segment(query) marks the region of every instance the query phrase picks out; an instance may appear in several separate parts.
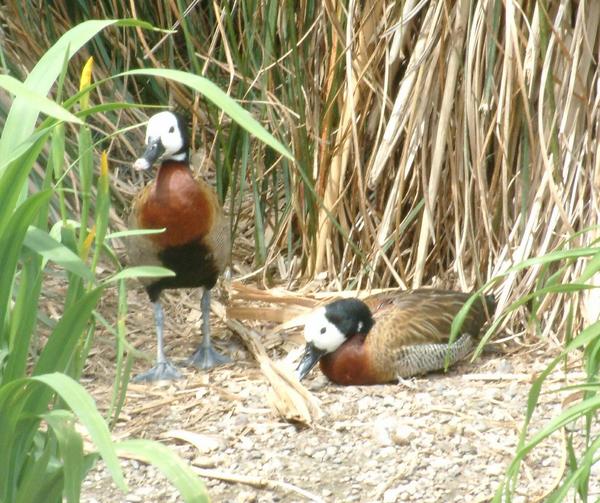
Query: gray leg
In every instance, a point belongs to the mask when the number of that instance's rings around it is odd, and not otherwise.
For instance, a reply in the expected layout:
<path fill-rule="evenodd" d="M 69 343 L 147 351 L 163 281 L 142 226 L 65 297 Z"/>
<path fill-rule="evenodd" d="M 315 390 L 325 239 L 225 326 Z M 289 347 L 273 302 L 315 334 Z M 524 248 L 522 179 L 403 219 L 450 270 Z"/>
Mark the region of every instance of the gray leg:
<path fill-rule="evenodd" d="M 170 361 L 165 357 L 164 350 L 164 338 L 163 334 L 164 316 L 160 301 L 153 303 L 157 338 L 157 354 L 156 365 L 146 372 L 138 375 L 133 379 L 133 382 L 149 382 L 159 380 L 170 380 L 182 377 L 182 375 L 176 367 L 172 365 Z"/>
<path fill-rule="evenodd" d="M 201 301 L 202 323 L 202 333 L 203 331 L 202 341 L 192 356 L 189 358 L 188 363 L 201 369 L 208 369 L 221 364 L 227 363 L 231 361 L 228 357 L 219 353 L 212 347 L 210 339 L 210 313 L 211 297 L 210 290 L 206 289 L 203 292 Z"/>

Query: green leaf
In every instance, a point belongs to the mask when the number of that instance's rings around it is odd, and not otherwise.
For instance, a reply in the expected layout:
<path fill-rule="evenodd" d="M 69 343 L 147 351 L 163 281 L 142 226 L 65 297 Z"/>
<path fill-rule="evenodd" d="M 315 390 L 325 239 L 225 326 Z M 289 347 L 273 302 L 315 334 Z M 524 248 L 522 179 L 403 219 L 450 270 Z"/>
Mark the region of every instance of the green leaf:
<path fill-rule="evenodd" d="M 203 77 L 177 70 L 165 69 L 139 69 L 127 71 L 118 76 L 137 75 L 142 75 L 160 77 L 175 81 L 187 86 L 201 94 L 231 117 L 238 124 L 259 139 L 279 153 L 290 160 L 294 160 L 292 154 L 284 146 L 262 127 L 258 121 L 246 110 L 211 81 Z"/>
<path fill-rule="evenodd" d="M 29 89 L 39 95 L 47 95 L 63 69 L 61 62 L 68 60 L 75 54 L 92 38 L 99 32 L 111 25 L 124 26 L 135 26 L 152 29 L 151 25 L 141 21 L 130 19 L 124 20 L 94 20 L 86 21 L 74 27 L 61 36 L 59 40 L 43 55 L 31 71 L 23 84 Z M 17 96 L 13 103 L 6 119 L 0 140 L 0 160 L 8 157 L 12 150 L 26 140 L 33 132 L 39 113 L 39 109 L 31 104 L 25 97 Z"/>
<path fill-rule="evenodd" d="M 13 503 L 43 503 L 47 501 L 58 501 L 62 492 L 63 480 L 61 467 L 57 465 L 54 455 L 56 450 L 56 442 L 48 433 L 37 430 L 32 443 L 32 452 L 22 468 L 16 495 Z M 36 428 L 39 423 L 35 422 Z"/>
<path fill-rule="evenodd" d="M 106 239 L 114 239 L 141 235 L 158 234 L 163 233 L 167 228 L 162 228 L 160 229 L 134 229 L 122 231 L 119 231 L 107 234 Z"/>
<path fill-rule="evenodd" d="M 48 138 L 50 131 L 46 131 L 43 135 L 36 136 L 36 141 L 19 157 L 10 162 L 0 169 L 0 233 L 11 219 L 14 210 L 19 199 L 19 196 L 25 184 L 31 170 Z M 0 157 L 0 166 L 4 160 Z"/>
<path fill-rule="evenodd" d="M 46 232 L 38 228 L 30 226 L 27 231 L 23 244 L 27 247 L 36 252 L 48 260 L 50 260 L 60 265 L 69 271 L 89 281 L 94 281 L 94 276 L 90 270 L 79 256 L 61 243 L 57 241 Z"/>
<path fill-rule="evenodd" d="M 45 96 L 37 93 L 18 80 L 8 75 L 0 75 L 0 88 L 2 88 L 19 98 L 28 101 L 30 106 L 47 115 L 66 122 L 72 122 L 78 124 L 83 124 L 83 121 L 65 109 L 60 105 L 51 100 Z"/>
<path fill-rule="evenodd" d="M 80 384 L 68 376 L 60 373 L 51 373 L 30 378 L 45 384 L 54 390 L 64 401 L 75 414 L 86 429 L 104 461 L 116 484 L 122 491 L 127 491 L 127 487 L 108 427 L 105 421 L 98 411 L 92 398 Z"/>
<path fill-rule="evenodd" d="M 2 269 L 2 274 L 0 274 L 0 336 L 1 336 L 9 301 L 11 297 L 13 278 L 25 234 L 29 225 L 36 216 L 38 212 L 49 200 L 52 195 L 50 191 L 44 191 L 31 196 L 15 211 L 9 222 L 4 228 L 0 228 L 0 262 Z"/>
<path fill-rule="evenodd" d="M 175 273 L 169 269 L 158 266 L 136 266 L 122 270 L 105 281 L 111 283 L 123 279 L 141 277 L 170 277 L 175 276 Z"/>
<path fill-rule="evenodd" d="M 585 268 L 578 279 L 578 281 L 585 282 L 591 278 L 600 271 L 600 251 L 594 255 L 587 263 Z"/>
<path fill-rule="evenodd" d="M 195 475 L 190 466 L 186 463 L 171 450 L 163 444 L 155 441 L 139 439 L 124 440 L 116 445 L 117 453 L 122 456 L 132 457 L 153 465 L 158 468 L 179 491 L 183 499 L 188 503 L 207 503 L 209 500 L 204 483 Z"/>
<path fill-rule="evenodd" d="M 59 451 L 63 461 L 63 465 L 62 469 L 64 480 L 64 495 L 68 503 L 78 503 L 80 499 L 81 486 L 85 476 L 84 465 L 83 440 L 81 436 L 75 429 L 73 414 L 65 410 L 54 410 L 42 416 L 52 429 L 58 442 Z"/>
<path fill-rule="evenodd" d="M 26 400 L 28 391 L 26 378 L 0 384 L 0 451 L 3 457 L 3 461 L 0 465 L 0 501 L 14 501 L 16 486 L 15 479 L 19 476 L 17 463 L 17 459 L 24 455 L 18 447 L 17 428 Z"/>
<path fill-rule="evenodd" d="M 78 347 L 79 342 L 85 328 L 90 319 L 92 311 L 96 306 L 104 288 L 100 287 L 85 294 L 79 299 L 68 306 L 49 337 L 34 368 L 33 374 L 45 374 L 53 371 L 66 372 L 69 367 L 70 361 Z"/>

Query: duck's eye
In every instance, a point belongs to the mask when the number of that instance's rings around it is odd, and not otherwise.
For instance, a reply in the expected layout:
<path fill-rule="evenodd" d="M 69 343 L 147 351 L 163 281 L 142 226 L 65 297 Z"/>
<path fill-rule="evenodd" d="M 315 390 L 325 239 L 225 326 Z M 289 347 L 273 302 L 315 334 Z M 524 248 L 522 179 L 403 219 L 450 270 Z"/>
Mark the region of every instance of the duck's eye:
<path fill-rule="evenodd" d="M 326 332 L 326 327 L 322 327 L 320 330 L 320 334 L 325 334 Z"/>
<path fill-rule="evenodd" d="M 175 130 L 174 126 L 171 126 L 169 130 L 169 133 L 173 133 Z"/>

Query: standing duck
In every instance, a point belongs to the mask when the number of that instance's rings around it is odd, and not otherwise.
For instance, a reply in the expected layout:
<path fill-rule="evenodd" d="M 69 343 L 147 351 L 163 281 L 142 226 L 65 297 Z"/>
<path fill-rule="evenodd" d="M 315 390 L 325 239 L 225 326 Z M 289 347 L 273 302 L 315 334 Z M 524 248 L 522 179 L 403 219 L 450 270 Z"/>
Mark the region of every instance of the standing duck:
<path fill-rule="evenodd" d="M 319 362 L 322 372 L 333 382 L 346 385 L 380 384 L 444 368 L 446 354 L 449 350 L 449 363 L 453 364 L 466 356 L 474 346 L 488 315 L 493 314 L 495 307 L 494 297 L 490 295 L 485 297 L 485 304 L 479 299 L 473 303 L 464 321 L 458 338 L 448 347 L 452 322 L 471 294 L 460 292 L 429 289 L 378 294 L 367 298 L 363 301 L 353 298 L 338 300 L 319 308 L 310 315 L 304 329 L 306 344 L 304 353 L 297 370 L 300 380 Z"/>
<path fill-rule="evenodd" d="M 230 361 L 227 357 L 216 352 L 210 341 L 210 313 L 211 291 L 220 273 L 224 270 L 230 254 L 230 238 L 228 226 L 214 190 L 204 182 L 194 178 L 189 163 L 189 137 L 185 119 L 176 113 L 165 111 L 151 117 L 147 125 L 145 153 L 133 163 L 136 170 L 148 170 L 155 162 L 160 162 L 156 178 L 139 192 L 134 201 L 128 224 L 130 229 L 166 229 L 162 233 L 134 236 L 128 240 L 127 249 L 130 262 L 134 265 L 159 265 L 172 270 L 176 276 L 157 278 L 143 278 L 142 280 L 154 309 L 157 340 L 157 359 L 154 367 L 135 377 L 134 382 L 180 378 L 182 373 L 165 357 L 163 329 L 164 317 L 159 295 L 165 289 L 203 287 L 201 303 L 203 337 L 201 343 L 187 362 L 203 370 Z"/>

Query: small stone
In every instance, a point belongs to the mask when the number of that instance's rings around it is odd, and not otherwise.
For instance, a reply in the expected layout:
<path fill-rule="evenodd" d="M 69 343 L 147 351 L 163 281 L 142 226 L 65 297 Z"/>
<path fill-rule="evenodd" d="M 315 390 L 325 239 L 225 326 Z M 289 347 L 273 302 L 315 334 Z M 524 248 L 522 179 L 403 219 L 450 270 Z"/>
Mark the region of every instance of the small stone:
<path fill-rule="evenodd" d="M 314 453 L 312 457 L 315 459 L 322 461 L 324 458 L 326 454 L 326 451 L 324 450 L 319 450 L 315 452 Z"/>
<path fill-rule="evenodd" d="M 457 426 L 449 423 L 450 424 L 446 424 L 442 425 L 441 430 L 440 428 L 442 434 L 446 436 L 450 436 L 452 437 L 456 434 L 457 430 Z"/>
<path fill-rule="evenodd" d="M 382 401 L 383 406 L 390 407 L 395 407 L 398 403 L 398 401 L 394 396 L 390 395 L 385 395 L 382 400 L 381 403 Z"/>
<path fill-rule="evenodd" d="M 414 398 L 415 402 L 419 404 L 420 405 L 426 405 L 431 404 L 432 400 L 430 393 L 429 393 L 420 392 L 415 394 Z"/>
<path fill-rule="evenodd" d="M 200 434 L 194 433 L 194 444 L 198 449 L 201 454 L 206 454 L 213 451 L 223 448 L 225 445 L 225 440 L 221 437 L 214 435 L 210 435 Z"/>
<path fill-rule="evenodd" d="M 395 489 L 389 489 L 384 492 L 383 497 L 383 502 L 386 503 L 393 503 L 397 502 L 400 494 L 400 490 L 397 488 L 393 488 Z"/>
<path fill-rule="evenodd" d="M 510 374 L 514 372 L 514 368 L 511 362 L 507 359 L 502 358 L 504 359 L 499 360 L 496 365 L 496 371 L 499 373 L 506 374 Z"/>
<path fill-rule="evenodd" d="M 504 464 L 500 463 L 490 463 L 492 464 L 488 464 L 486 468 L 486 472 L 488 475 L 492 475 L 496 476 L 501 475 L 504 471 Z"/>
<path fill-rule="evenodd" d="M 246 451 L 249 451 L 255 448 L 255 445 L 253 441 L 248 437 L 241 437 L 238 443 L 238 447 Z"/>
<path fill-rule="evenodd" d="M 397 486 L 396 490 L 400 493 L 402 493 L 408 496 L 413 496 L 416 491 L 418 487 L 418 481 L 414 480 L 412 480 L 406 484 L 401 485 Z"/>
<path fill-rule="evenodd" d="M 332 458 L 336 455 L 338 451 L 337 447 L 333 446 L 329 446 L 326 450 L 327 457 Z"/>
<path fill-rule="evenodd" d="M 257 496 L 255 493 L 248 491 L 241 491 L 237 496 L 235 500 L 234 499 L 235 503 L 253 503 L 257 502 Z"/>
<path fill-rule="evenodd" d="M 447 458 L 431 458 L 429 462 L 429 465 L 437 470 L 445 470 L 451 466 L 453 462 L 449 459 Z"/>
<path fill-rule="evenodd" d="M 357 401 L 357 406 L 360 412 L 364 412 L 365 411 L 373 408 L 373 399 L 369 396 L 365 396 Z"/>
<path fill-rule="evenodd" d="M 143 498 L 146 497 L 150 496 L 155 490 L 156 489 L 150 486 L 143 486 L 136 489 L 135 492 L 136 495 Z"/>
<path fill-rule="evenodd" d="M 398 445 L 406 445 L 410 443 L 412 439 L 416 438 L 416 430 L 410 426 L 403 424 L 399 424 L 392 433 L 391 437 L 394 443 Z"/>
<path fill-rule="evenodd" d="M 210 468 L 215 467 L 217 463 L 215 459 L 215 458 L 207 456 L 197 456 L 192 462 L 192 464 L 201 468 Z"/>
<path fill-rule="evenodd" d="M 395 456 L 396 451 L 395 447 L 391 446 L 386 446 L 388 447 L 384 447 L 377 452 L 378 457 L 381 458 L 387 458 Z"/>

